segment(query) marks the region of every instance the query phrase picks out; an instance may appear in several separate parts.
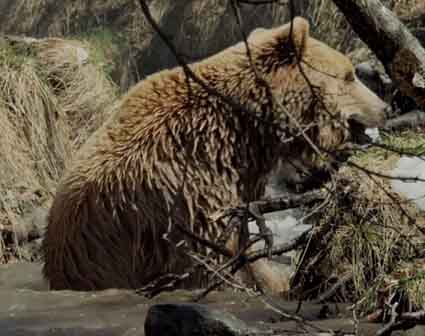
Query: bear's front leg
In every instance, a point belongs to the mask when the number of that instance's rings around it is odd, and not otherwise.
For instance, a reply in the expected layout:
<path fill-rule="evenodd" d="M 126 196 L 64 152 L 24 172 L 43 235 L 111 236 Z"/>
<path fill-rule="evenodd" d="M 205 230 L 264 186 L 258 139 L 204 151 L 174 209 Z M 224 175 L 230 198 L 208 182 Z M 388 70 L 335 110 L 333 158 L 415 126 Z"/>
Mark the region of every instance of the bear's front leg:
<path fill-rule="evenodd" d="M 288 270 L 282 268 L 279 263 L 271 260 L 273 249 L 273 232 L 266 226 L 266 221 L 259 208 L 258 203 L 252 202 L 248 204 L 248 215 L 254 219 L 259 229 L 259 238 L 264 240 L 268 258 L 263 258 L 255 261 L 245 266 L 243 271 L 239 273 L 243 281 L 250 285 L 256 285 L 262 291 L 273 295 L 285 293 L 289 290 L 289 283 L 290 275 Z M 239 234 L 246 237 L 239 237 L 238 240 L 231 239 L 232 243 L 227 246 L 238 256 L 241 252 L 240 250 L 245 248 L 249 241 L 253 242 L 249 237 L 249 231 L 247 237 L 244 225 L 243 221 L 246 220 L 245 215 L 240 215 L 234 218 L 238 224 L 244 226 L 239 230 Z M 255 250 L 254 246 L 250 246 L 245 252 L 247 254 Z"/>
<path fill-rule="evenodd" d="M 289 269 L 281 267 L 282 265 L 274 261 L 263 258 L 258 260 L 254 262 L 249 265 L 249 273 L 252 280 L 263 292 L 274 295 L 278 295 L 283 294 L 288 292 L 290 287 L 290 277 L 291 275 Z"/>

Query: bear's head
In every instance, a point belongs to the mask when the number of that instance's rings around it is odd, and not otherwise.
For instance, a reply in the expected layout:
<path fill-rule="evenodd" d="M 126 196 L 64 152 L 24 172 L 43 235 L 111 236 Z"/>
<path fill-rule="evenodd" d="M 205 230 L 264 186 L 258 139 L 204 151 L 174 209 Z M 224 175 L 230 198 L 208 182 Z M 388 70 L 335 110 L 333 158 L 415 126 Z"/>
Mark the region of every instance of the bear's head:
<path fill-rule="evenodd" d="M 312 184 L 306 176 L 318 176 L 319 172 L 329 176 L 329 157 L 346 158 L 353 142 L 362 143 L 369 138 L 365 134 L 366 128 L 378 127 L 382 125 L 388 112 L 389 106 L 363 84 L 356 76 L 354 67 L 349 58 L 320 41 L 310 36 L 310 27 L 308 21 L 297 16 L 292 22 L 276 28 L 268 29 L 256 29 L 249 36 L 247 40 L 231 48 L 234 55 L 239 55 L 239 71 L 245 74 L 244 79 L 248 78 L 246 69 L 255 67 L 255 77 L 262 76 L 261 81 L 256 84 L 265 83 L 268 88 L 268 97 L 272 96 L 272 116 L 289 133 L 287 137 L 293 139 L 282 157 L 283 168 L 278 168 L 279 176 L 282 171 L 289 184 L 308 185 Z M 270 106 L 270 102 L 265 102 L 264 95 L 254 95 L 264 100 L 258 104 Z M 250 59 L 247 55 L 246 43 L 248 43 Z M 290 178 L 291 172 L 295 178 Z"/>
<path fill-rule="evenodd" d="M 292 22 L 277 28 L 269 29 L 257 29 L 250 34 L 248 40 L 252 56 L 252 61 L 271 89 L 275 101 L 274 112 L 280 118 L 294 127 L 299 126 L 307 128 L 306 134 L 310 134 L 313 141 L 322 146 L 326 150 L 334 150 L 350 139 L 360 139 L 359 134 L 364 135 L 365 128 L 377 127 L 383 124 L 389 106 L 358 80 L 355 74 L 355 70 L 349 58 L 309 35 L 310 25 L 305 19 L 297 17 Z"/>

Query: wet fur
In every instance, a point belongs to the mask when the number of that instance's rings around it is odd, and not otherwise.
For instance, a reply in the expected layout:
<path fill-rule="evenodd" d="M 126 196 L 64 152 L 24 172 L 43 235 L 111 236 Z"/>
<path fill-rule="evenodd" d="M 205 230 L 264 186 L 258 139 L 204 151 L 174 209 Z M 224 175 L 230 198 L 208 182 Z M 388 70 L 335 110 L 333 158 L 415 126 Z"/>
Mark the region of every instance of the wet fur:
<path fill-rule="evenodd" d="M 225 223 L 210 220 L 220 211 L 261 197 L 268 177 L 280 158 L 305 160 L 311 164 L 315 163 L 314 153 L 300 136 L 290 142 L 281 142 L 282 135 L 275 124 L 286 127 L 288 134 L 296 128 L 285 115 L 275 113 L 280 109 L 270 100 L 266 87 L 259 82 L 248 61 L 244 44 L 239 44 L 191 66 L 194 72 L 210 86 L 261 113 L 267 122 L 260 123 L 257 117 L 245 110 L 235 110 L 191 81 L 189 87 L 186 76 L 180 68 L 162 71 L 147 78 L 136 86 L 124 97 L 118 110 L 92 137 L 82 149 L 60 184 L 49 214 L 47 231 L 43 244 L 45 262 L 43 272 L 52 289 L 94 290 L 110 288 L 138 288 L 166 273 L 184 273 L 193 262 L 175 245 L 183 239 L 195 249 L 199 249 L 178 229 L 177 224 L 189 228 L 202 237 L 213 240 L 217 239 Z M 279 103 L 284 104 L 302 124 L 317 123 L 307 134 L 325 147 L 335 148 L 346 140 L 346 133 L 341 127 L 327 128 L 323 124 L 328 121 L 318 106 L 310 107 L 312 98 L 296 67 L 296 60 L 288 38 L 289 24 L 273 37 L 262 31 L 250 38 L 257 70 L 272 87 Z M 308 25 L 304 20 L 296 19 L 294 30 L 295 46 L 302 51 L 308 38 Z M 187 287 L 201 287 L 205 280 L 204 274 L 199 272 L 192 275 L 182 286 Z M 162 238 L 169 230 L 168 241 Z"/>

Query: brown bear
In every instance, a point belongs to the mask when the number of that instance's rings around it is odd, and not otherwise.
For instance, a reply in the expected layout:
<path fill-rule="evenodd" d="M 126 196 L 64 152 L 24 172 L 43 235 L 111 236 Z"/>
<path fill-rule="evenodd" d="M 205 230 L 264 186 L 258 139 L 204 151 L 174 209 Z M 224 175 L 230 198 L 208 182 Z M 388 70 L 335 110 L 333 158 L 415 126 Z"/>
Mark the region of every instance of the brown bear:
<path fill-rule="evenodd" d="M 211 219 L 222 210 L 259 199 L 263 194 L 268 176 L 279 160 L 303 160 L 310 166 L 319 165 L 317 150 L 325 152 L 342 148 L 350 139 L 349 120 L 353 119 L 369 127 L 379 125 L 384 119 L 386 104 L 358 81 L 348 58 L 310 36 L 308 21 L 296 17 L 292 22 L 277 28 L 256 30 L 250 34 L 247 40 L 252 57 L 247 56 L 246 43 L 242 42 L 204 60 L 190 65 L 191 70 L 208 86 L 220 94 L 213 93 L 187 76 L 181 67 L 156 73 L 134 86 L 122 100 L 118 109 L 82 148 L 60 184 L 49 213 L 47 231 L 43 242 L 44 262 L 43 272 L 52 289 L 97 290 L 109 288 L 139 288 L 165 274 L 173 273 L 180 274 L 191 268 L 193 261 L 179 245 L 183 241 L 194 249 L 199 248 L 181 228 L 185 228 L 206 239 L 215 241 L 227 222 Z M 251 271 L 268 289 L 280 291 L 279 280 L 263 260 L 251 264 Z M 201 269 L 187 278 L 182 287 L 195 287 L 203 285 L 204 273 Z M 237 236 L 227 245 L 237 251 Z M 225 100 L 225 96 L 239 102 L 240 107 Z M 305 127 L 304 133 L 299 131 L 298 126 Z"/>

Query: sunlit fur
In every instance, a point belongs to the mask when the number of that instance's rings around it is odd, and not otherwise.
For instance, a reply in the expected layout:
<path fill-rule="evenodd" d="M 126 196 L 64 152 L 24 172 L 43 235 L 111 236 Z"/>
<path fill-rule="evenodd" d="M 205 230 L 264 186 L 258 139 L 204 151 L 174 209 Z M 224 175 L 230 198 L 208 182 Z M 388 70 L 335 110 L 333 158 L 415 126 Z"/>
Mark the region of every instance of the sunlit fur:
<path fill-rule="evenodd" d="M 298 55 L 318 94 L 325 97 L 331 114 L 342 118 L 343 124 L 352 112 L 363 116 L 373 124 L 381 118 L 383 104 L 376 96 L 361 95 L 353 97 L 349 94 L 359 85 L 346 75 L 353 72 L 352 65 L 346 57 L 308 36 L 309 26 L 305 19 L 297 18 L 292 23 L 275 29 L 256 31 L 249 36 L 249 43 L 256 72 L 253 71 L 242 42 L 198 63 L 191 65 L 191 69 L 210 87 L 240 103 L 249 109 L 235 109 L 187 78 L 181 68 L 161 71 L 140 82 L 124 96 L 118 110 L 85 144 L 61 181 L 49 214 L 47 231 L 43 244 L 45 263 L 43 272 L 52 289 L 94 290 L 114 287 L 138 288 L 166 273 L 183 273 L 192 262 L 176 244 L 183 239 L 195 249 L 199 249 L 176 228 L 176 223 L 190 228 L 202 238 L 217 240 L 225 222 L 210 220 L 220 211 L 261 197 L 269 174 L 281 157 L 287 160 L 302 158 L 314 165 L 315 154 L 302 136 L 291 137 L 298 131 L 295 123 L 286 113 L 290 112 L 300 125 L 314 125 L 307 133 L 315 143 L 329 149 L 335 149 L 344 143 L 348 136 L 346 129 L 332 119 L 319 104 L 311 104 L 313 97 L 308 85 L 297 64 Z M 254 277 L 257 268 L 264 285 L 275 291 L 280 291 L 279 281 L 264 266 L 263 261 L 259 261 L 250 267 Z M 202 285 L 204 278 L 198 271 L 181 285 L 192 288 Z M 352 100 L 359 108 L 346 110 L 343 103 Z M 227 245 L 236 250 L 235 240 Z M 288 39 L 291 30 L 294 44 Z M 269 86 L 275 98 L 270 99 Z M 333 78 L 323 72 L 332 72 Z M 163 236 L 168 231 L 167 241 Z"/>

